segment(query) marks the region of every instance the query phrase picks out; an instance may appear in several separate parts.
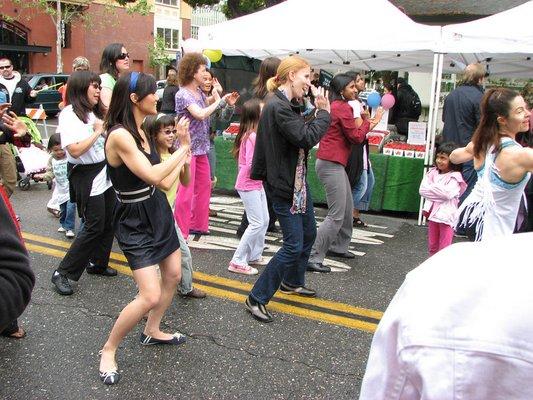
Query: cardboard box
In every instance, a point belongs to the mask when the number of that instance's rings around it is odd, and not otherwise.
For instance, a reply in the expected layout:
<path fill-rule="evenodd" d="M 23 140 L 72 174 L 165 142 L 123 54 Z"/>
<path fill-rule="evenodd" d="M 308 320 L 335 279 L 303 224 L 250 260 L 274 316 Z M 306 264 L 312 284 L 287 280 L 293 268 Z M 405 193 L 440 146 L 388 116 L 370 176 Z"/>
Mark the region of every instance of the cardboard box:
<path fill-rule="evenodd" d="M 404 157 L 413 158 L 415 157 L 415 153 L 414 150 L 405 150 L 404 153 Z"/>
<path fill-rule="evenodd" d="M 386 155 L 392 156 L 393 154 L 393 150 L 392 148 L 384 147 L 383 150 L 383 154 Z"/>
<path fill-rule="evenodd" d="M 425 152 L 423 151 L 415 151 L 415 158 L 420 159 L 424 159 L 425 157 Z"/>
<path fill-rule="evenodd" d="M 393 149 L 393 155 L 396 156 L 402 157 L 404 154 L 404 150 L 400 149 Z"/>

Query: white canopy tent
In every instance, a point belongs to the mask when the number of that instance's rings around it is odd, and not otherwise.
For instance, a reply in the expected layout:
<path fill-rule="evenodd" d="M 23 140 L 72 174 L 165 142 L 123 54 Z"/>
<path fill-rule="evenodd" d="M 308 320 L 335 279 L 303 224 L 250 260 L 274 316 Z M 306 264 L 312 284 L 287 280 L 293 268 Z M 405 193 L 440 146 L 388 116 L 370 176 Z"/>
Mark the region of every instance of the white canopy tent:
<path fill-rule="evenodd" d="M 252 14 L 211 26 L 201 27 L 199 31 L 199 41 L 204 48 L 221 49 L 225 55 L 239 55 L 262 59 L 272 56 L 282 57 L 292 54 L 299 54 L 305 58 L 315 67 L 339 71 L 349 69 L 380 70 L 391 70 L 415 72 L 432 72 L 425 165 L 431 164 L 437 123 L 437 113 L 440 97 L 441 77 L 443 72 L 459 73 L 468 64 L 474 62 L 485 62 L 492 75 L 533 77 L 533 26 L 530 19 L 533 14 L 533 1 L 495 15 L 467 23 L 450 25 L 443 27 L 418 24 L 386 0 L 330 0 L 326 2 L 318 0 L 288 0 L 280 4 Z M 374 18 L 360 18 L 355 25 L 349 23 L 345 16 L 370 15 L 379 16 L 379 22 Z"/>

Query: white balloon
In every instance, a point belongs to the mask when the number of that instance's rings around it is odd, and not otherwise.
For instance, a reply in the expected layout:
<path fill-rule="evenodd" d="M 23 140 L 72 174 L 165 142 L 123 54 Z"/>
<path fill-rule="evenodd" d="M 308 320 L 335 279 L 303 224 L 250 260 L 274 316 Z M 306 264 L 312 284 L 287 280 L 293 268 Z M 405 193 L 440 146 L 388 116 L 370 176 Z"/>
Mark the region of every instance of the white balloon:
<path fill-rule="evenodd" d="M 198 40 L 193 38 L 190 38 L 183 41 L 182 45 L 183 51 L 185 54 L 190 53 L 202 53 L 203 50 Z"/>

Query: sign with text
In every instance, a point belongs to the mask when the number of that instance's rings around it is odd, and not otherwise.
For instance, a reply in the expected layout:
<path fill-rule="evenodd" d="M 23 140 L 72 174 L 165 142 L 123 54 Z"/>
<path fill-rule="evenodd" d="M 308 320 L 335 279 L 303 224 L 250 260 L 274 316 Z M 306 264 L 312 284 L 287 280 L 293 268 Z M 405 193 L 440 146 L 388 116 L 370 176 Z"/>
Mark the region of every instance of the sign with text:
<path fill-rule="evenodd" d="M 423 122 L 409 122 L 408 127 L 408 136 L 407 143 L 412 144 L 418 145 L 425 144 L 426 140 L 426 135 L 427 123 Z"/>

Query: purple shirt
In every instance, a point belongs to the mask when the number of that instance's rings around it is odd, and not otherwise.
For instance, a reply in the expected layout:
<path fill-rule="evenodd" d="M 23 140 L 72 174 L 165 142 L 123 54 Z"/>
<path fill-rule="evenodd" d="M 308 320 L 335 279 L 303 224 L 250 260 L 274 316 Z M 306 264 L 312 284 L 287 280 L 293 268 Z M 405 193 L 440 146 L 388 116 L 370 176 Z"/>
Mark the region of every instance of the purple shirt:
<path fill-rule="evenodd" d="M 199 88 L 198 91 L 199 98 L 195 97 L 191 91 L 183 87 L 176 93 L 175 100 L 175 110 L 178 117 L 184 116 L 190 120 L 189 130 L 191 138 L 191 149 L 192 155 L 203 155 L 208 153 L 210 147 L 209 136 L 210 118 L 207 118 L 202 121 L 194 118 L 187 109 L 190 105 L 195 104 L 202 109 L 207 107 L 206 97 Z"/>

